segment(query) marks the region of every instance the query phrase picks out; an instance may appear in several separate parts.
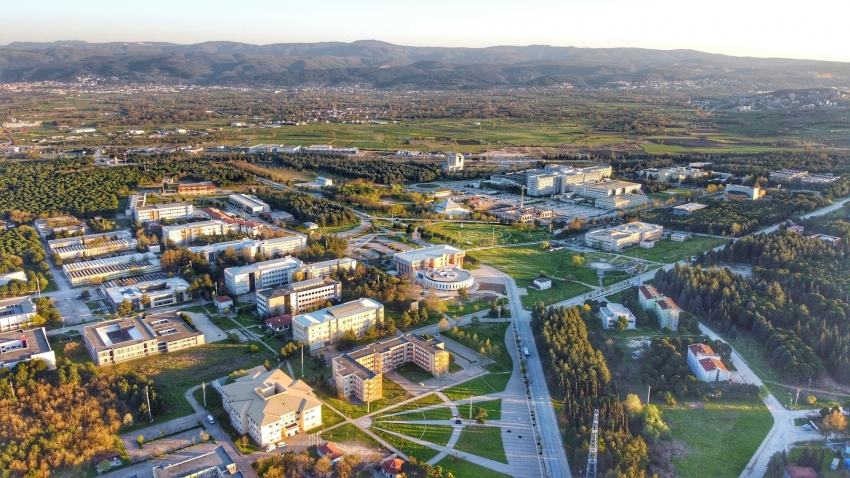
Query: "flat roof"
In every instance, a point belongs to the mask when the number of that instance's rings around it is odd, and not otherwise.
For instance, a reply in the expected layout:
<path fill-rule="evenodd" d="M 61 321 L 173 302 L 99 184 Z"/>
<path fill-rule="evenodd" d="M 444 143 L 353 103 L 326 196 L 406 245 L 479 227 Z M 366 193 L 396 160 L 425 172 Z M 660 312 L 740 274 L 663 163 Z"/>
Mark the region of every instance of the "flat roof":
<path fill-rule="evenodd" d="M 154 468 L 157 478 L 180 478 L 188 476 L 193 476 L 206 470 L 217 468 L 222 471 L 226 471 L 227 466 L 234 464 L 232 459 L 220 444 L 210 452 L 190 458 L 184 461 L 172 464 L 167 466 L 161 465 Z"/>
<path fill-rule="evenodd" d="M 13 331 L 0 333 L 0 362 L 15 362 L 27 359 L 34 355 L 50 352 L 51 348 L 47 339 L 46 333 L 43 327 L 33 329 Z M 26 347 L 22 347 L 23 343 L 22 339 L 26 340 Z"/>
<path fill-rule="evenodd" d="M 451 255 L 461 253 L 463 253 L 463 251 L 452 246 L 446 245 L 435 245 L 437 246 L 432 246 L 394 254 L 394 258 L 403 260 L 411 263 L 424 260 L 442 257 L 445 255 Z"/>
<path fill-rule="evenodd" d="M 607 181 L 595 183 L 586 183 L 582 186 L 593 189 L 604 189 L 608 190 L 612 189 L 629 187 L 636 186 L 640 186 L 640 184 L 631 182 L 615 180 L 613 181 Z"/>
<path fill-rule="evenodd" d="M 290 256 L 287 256 L 282 258 L 265 261 L 238 267 L 233 267 L 225 269 L 225 273 L 233 275 L 238 275 L 260 270 L 267 270 L 288 267 L 296 268 L 301 266 L 304 262 Z"/>
<path fill-rule="evenodd" d="M 151 205 L 147 205 L 139 207 L 135 210 L 140 211 L 160 209 L 164 209 L 181 208 L 192 207 L 191 203 L 185 202 L 181 202 L 177 203 L 162 203 Z"/>
<path fill-rule="evenodd" d="M 709 207 L 707 205 L 698 203 L 687 203 L 685 204 L 679 205 L 674 207 L 674 209 L 676 209 L 688 211 L 694 211 Z"/>
<path fill-rule="evenodd" d="M 135 283 L 131 285 L 120 285 L 104 288 L 104 292 L 108 295 L 113 304 L 118 304 L 124 300 L 132 301 L 141 299 L 142 295 L 157 296 L 164 294 L 172 294 L 177 291 L 185 291 L 190 287 L 190 283 L 179 277 L 167 278 Z"/>
<path fill-rule="evenodd" d="M 369 298 L 362 298 L 342 304 L 295 316 L 292 320 L 306 327 L 332 320 L 336 320 L 341 318 L 368 310 L 375 310 L 382 309 L 383 305 Z"/>
<path fill-rule="evenodd" d="M 174 231 L 180 231 L 180 230 L 200 228 L 210 226 L 226 226 L 227 224 L 225 221 L 213 219 L 213 220 L 202 221 L 189 223 L 185 224 L 181 224 L 170 226 L 163 226 L 162 230 L 164 234 L 167 234 Z"/>
<path fill-rule="evenodd" d="M 85 327 L 83 333 L 86 341 L 92 349 L 98 352 L 115 348 L 121 348 L 151 340 L 169 342 L 203 334 L 193 331 L 175 312 L 166 312 L 158 314 L 118 319 L 102 322 Z"/>
<path fill-rule="evenodd" d="M 269 207 L 269 205 L 261 200 L 255 196 L 242 194 L 229 195 L 229 199 L 237 202 L 245 206 L 254 207 Z"/>

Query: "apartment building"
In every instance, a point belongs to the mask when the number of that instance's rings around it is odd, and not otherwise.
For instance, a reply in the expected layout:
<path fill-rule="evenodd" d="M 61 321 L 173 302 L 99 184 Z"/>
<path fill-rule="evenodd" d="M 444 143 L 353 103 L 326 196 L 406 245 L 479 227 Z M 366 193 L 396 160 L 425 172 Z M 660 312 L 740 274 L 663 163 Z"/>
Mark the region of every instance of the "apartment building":
<path fill-rule="evenodd" d="M 48 342 L 46 332 L 43 327 L 33 329 L 12 331 L 0 333 L 0 368 L 5 368 L 12 369 L 20 362 L 38 359 L 43 360 L 51 370 L 56 369 L 56 357 Z"/>
<path fill-rule="evenodd" d="M 720 355 L 713 351 L 711 347 L 705 344 L 693 344 L 688 347 L 687 363 L 697 379 L 707 382 L 729 381 L 730 377 L 730 373 L 726 366 L 722 363 Z"/>
<path fill-rule="evenodd" d="M 133 216 L 136 221 L 143 222 L 151 222 L 163 219 L 181 219 L 190 217 L 194 211 L 194 207 L 189 202 L 180 202 L 178 203 L 172 203 L 149 205 L 140 206 L 133 210 Z"/>
<path fill-rule="evenodd" d="M 256 294 L 257 313 L 262 317 L 269 315 L 291 314 L 295 315 L 309 309 L 323 308 L 329 302 L 337 302 L 341 300 L 341 283 L 328 277 L 321 277 L 293 283 L 284 287 L 258 290 Z"/>
<path fill-rule="evenodd" d="M 133 310 L 143 310 L 171 305 L 191 299 L 191 295 L 188 291 L 190 283 L 179 277 L 164 278 L 130 284 L 123 284 L 110 281 L 101 285 L 102 294 L 108 298 L 112 306 L 117 309 L 120 303 L 127 299 L 133 306 Z"/>
<path fill-rule="evenodd" d="M 125 318 L 102 322 L 85 327 L 83 333 L 86 347 L 94 363 L 100 366 L 117 363 L 163 352 L 171 352 L 205 344 L 205 339 L 203 334 L 194 330 L 173 311 L 160 314 Z"/>
<path fill-rule="evenodd" d="M 209 220 L 198 222 L 162 227 L 162 237 L 164 241 L 171 241 L 176 244 L 186 244 L 204 236 L 223 236 L 232 230 L 230 225 L 223 221 L 215 220 Z"/>
<path fill-rule="evenodd" d="M 633 222 L 599 230 L 591 231 L 585 234 L 584 241 L 586 246 L 608 251 L 621 251 L 628 247 L 636 245 L 644 241 L 653 241 L 661 239 L 662 236 L 663 226 L 639 222 Z"/>
<path fill-rule="evenodd" d="M 261 446 L 275 443 L 284 438 L 316 428 L 322 424 L 321 404 L 309 386 L 300 380 L 294 380 L 278 368 L 268 371 L 262 366 L 248 371 L 247 375 L 237 378 L 234 382 L 220 387 L 223 407 L 228 414 L 231 424 L 240 435 L 248 435 Z"/>
<path fill-rule="evenodd" d="M 673 300 L 665 296 L 656 302 L 654 308 L 658 321 L 659 325 L 662 329 L 666 327 L 671 329 L 673 331 L 677 331 L 681 309 L 677 306 Z"/>
<path fill-rule="evenodd" d="M 153 253 L 137 253 L 62 265 L 63 271 L 71 286 L 77 286 L 102 282 L 120 278 L 136 276 L 156 272 L 161 270 L 160 262 Z"/>
<path fill-rule="evenodd" d="M 337 391 L 346 397 L 353 396 L 364 402 L 371 402 L 382 398 L 382 374 L 396 369 L 408 363 L 413 363 L 437 377 L 448 374 L 450 355 L 444 348 L 444 343 L 437 338 L 427 339 L 415 334 L 407 334 L 387 341 L 378 342 L 352 352 L 335 357 L 332 362 L 332 369 Z"/>
<path fill-rule="evenodd" d="M 235 194 L 229 196 L 229 201 L 233 206 L 253 215 L 270 212 L 271 209 L 269 205 L 258 198 L 256 196 L 243 194 Z"/>
<path fill-rule="evenodd" d="M 423 270 L 447 267 L 452 267 L 462 268 L 465 252 L 457 248 L 447 245 L 437 245 L 395 254 L 394 258 L 396 271 L 402 276 L 412 273 L 417 270 Z"/>
<path fill-rule="evenodd" d="M 347 330 L 351 330 L 358 336 L 362 335 L 368 327 L 382 323 L 384 311 L 383 305 L 369 298 L 362 298 L 350 302 L 294 316 L 292 322 L 293 338 L 309 345 L 312 351 L 334 342 Z"/>
<path fill-rule="evenodd" d="M 260 262 L 239 267 L 233 267 L 225 269 L 224 274 L 226 288 L 231 294 L 240 295 L 261 289 L 266 289 L 291 283 L 292 274 L 302 266 L 303 262 L 298 259 L 288 256 L 283 258 Z"/>

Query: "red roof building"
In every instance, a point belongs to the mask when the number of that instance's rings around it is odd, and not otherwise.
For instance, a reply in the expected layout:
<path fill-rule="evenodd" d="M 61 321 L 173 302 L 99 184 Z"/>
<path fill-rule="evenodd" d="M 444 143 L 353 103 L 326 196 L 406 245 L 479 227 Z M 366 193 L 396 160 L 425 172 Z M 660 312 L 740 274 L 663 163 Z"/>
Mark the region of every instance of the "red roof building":
<path fill-rule="evenodd" d="M 334 464 L 345 455 L 337 446 L 330 442 L 326 442 L 325 444 L 318 446 L 317 451 L 321 457 L 328 456 L 330 459 L 332 464 Z"/>
<path fill-rule="evenodd" d="M 809 467 L 791 466 L 787 466 L 785 469 L 785 478 L 817 478 L 818 476 L 817 472 L 813 468 Z"/>
<path fill-rule="evenodd" d="M 705 344 L 693 344 L 688 347 L 687 361 L 690 368 L 697 379 L 708 382 L 727 381 L 730 379 L 730 373 L 727 367 L 722 363 L 720 355 L 714 352 L 711 347 Z"/>
<path fill-rule="evenodd" d="M 281 331 L 290 329 L 292 322 L 292 315 L 288 314 L 282 315 L 266 319 L 264 322 L 267 328 L 271 330 L 277 331 Z"/>
<path fill-rule="evenodd" d="M 111 452 L 109 453 L 97 456 L 93 458 L 93 463 L 96 465 L 104 461 L 111 460 L 121 457 L 119 452 Z"/>
<path fill-rule="evenodd" d="M 402 473 L 402 468 L 405 462 L 399 458 L 395 458 L 383 462 L 381 468 L 382 474 L 386 477 L 390 478 L 394 478 Z"/>

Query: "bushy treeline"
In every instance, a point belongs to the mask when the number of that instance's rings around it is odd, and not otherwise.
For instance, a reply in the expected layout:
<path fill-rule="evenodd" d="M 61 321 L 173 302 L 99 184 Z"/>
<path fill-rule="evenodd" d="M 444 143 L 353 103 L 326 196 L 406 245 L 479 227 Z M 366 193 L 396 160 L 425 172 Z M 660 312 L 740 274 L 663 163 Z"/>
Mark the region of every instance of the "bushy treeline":
<path fill-rule="evenodd" d="M 828 205 L 829 201 L 814 193 L 790 193 L 782 192 L 774 195 L 773 200 L 743 201 L 706 200 L 707 208 L 697 211 L 690 215 L 675 215 L 671 208 L 658 209 L 627 214 L 627 218 L 635 218 L 647 222 L 659 224 L 679 230 L 718 235 L 740 236 L 757 230 L 762 227 L 774 224 Z"/>
<path fill-rule="evenodd" d="M 356 221 L 356 216 L 351 210 L 336 202 L 323 198 L 318 198 L 307 194 L 288 191 L 267 191 L 259 194 L 260 198 L 275 209 L 283 210 L 292 214 L 297 220 L 314 222 L 320 226 L 339 226 L 351 224 Z"/>
<path fill-rule="evenodd" d="M 45 260 L 45 250 L 35 229 L 27 226 L 21 226 L 13 229 L 0 230 L 0 274 L 21 271 L 26 271 L 26 280 L 11 279 L 7 284 L 0 285 L 0 298 L 22 295 L 36 292 L 40 286 L 43 290 L 48 284 L 49 266 Z"/>
<path fill-rule="evenodd" d="M 532 324 L 541 347 L 541 361 L 554 396 L 564 403 L 562 420 L 565 445 L 571 450 L 569 458 L 575 471 L 584 469 L 587 462 L 588 443 L 592 424 L 594 409 L 599 409 L 600 413 L 598 465 L 600 470 L 606 470 L 602 476 L 621 477 L 645 477 L 649 461 L 647 445 L 639 431 L 630 430 L 628 413 L 617 396 L 609 393 L 608 385 L 611 380 L 611 374 L 600 351 L 594 350 L 589 341 L 585 322 L 577 308 L 554 307 L 546 308 L 541 304 L 536 304 L 532 311 Z"/>

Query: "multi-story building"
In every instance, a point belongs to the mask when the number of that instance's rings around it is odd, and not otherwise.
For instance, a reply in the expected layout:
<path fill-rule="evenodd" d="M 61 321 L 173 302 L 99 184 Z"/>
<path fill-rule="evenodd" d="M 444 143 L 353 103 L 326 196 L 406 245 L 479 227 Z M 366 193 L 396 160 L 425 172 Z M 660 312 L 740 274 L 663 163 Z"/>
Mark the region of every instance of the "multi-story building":
<path fill-rule="evenodd" d="M 256 236 L 265 225 L 263 223 L 256 221 L 250 221 L 241 219 L 237 219 L 226 214 L 215 208 L 204 208 L 195 212 L 195 216 L 209 219 L 222 221 L 230 225 L 231 229 L 251 236 Z"/>
<path fill-rule="evenodd" d="M 616 196 L 611 196 L 595 199 L 594 204 L 596 208 L 610 210 L 622 210 L 640 206 L 648 203 L 649 201 L 646 195 L 642 194 L 624 194 Z"/>
<path fill-rule="evenodd" d="M 233 194 L 235 195 L 230 195 L 229 200 L 232 205 L 248 213 L 253 215 L 270 212 L 271 209 L 269 205 L 258 198 L 256 196 L 243 194 Z"/>
<path fill-rule="evenodd" d="M 23 296 L 3 299 L 0 299 L 0 331 L 9 331 L 19 329 L 28 324 L 29 322 L 37 313 L 36 308 L 32 301 L 30 296 Z"/>
<path fill-rule="evenodd" d="M 204 236 L 221 236 L 225 235 L 232 230 L 230 225 L 222 221 L 216 220 L 205 221 L 162 227 L 162 238 L 166 241 L 171 241 L 176 244 L 186 244 Z"/>
<path fill-rule="evenodd" d="M 223 408 L 229 414 L 231 424 L 240 435 L 248 435 L 257 443 L 262 446 L 277 442 L 284 438 L 316 428 L 322 424 L 321 402 L 317 398 L 310 387 L 301 380 L 294 380 L 281 370 L 276 368 L 267 372 L 263 366 L 248 371 L 247 375 L 237 378 L 234 382 L 220 387 Z"/>
<path fill-rule="evenodd" d="M 121 283 L 123 281 L 108 282 L 101 285 L 103 295 L 107 297 L 115 309 L 126 299 L 133 305 L 133 310 L 143 310 L 170 305 L 190 300 L 192 296 L 188 293 L 189 283 L 180 277 L 165 278 L 129 284 Z"/>
<path fill-rule="evenodd" d="M 292 278 L 292 274 L 304 264 L 298 259 L 288 256 L 283 258 L 260 262 L 239 267 L 233 267 L 225 269 L 224 274 L 226 288 L 231 294 L 240 295 L 254 291 L 289 284 Z"/>
<path fill-rule="evenodd" d="M 102 322 L 85 327 L 83 333 L 86 346 L 95 364 L 100 366 L 117 363 L 163 352 L 171 352 L 205 344 L 205 339 L 203 334 L 194 330 L 173 311 L 160 314 L 125 318 Z"/>
<path fill-rule="evenodd" d="M 346 331 L 351 330 L 358 336 L 362 335 L 368 327 L 382 323 L 384 311 L 383 305 L 371 299 L 363 298 L 357 300 L 307 313 L 294 316 L 292 322 L 293 338 L 309 345 L 312 351 L 334 342 Z"/>
<path fill-rule="evenodd" d="M 357 265 L 357 260 L 350 258 L 341 258 L 309 264 L 303 264 L 298 271 L 303 272 L 304 279 L 312 279 L 330 276 L 333 272 L 351 271 L 355 270 Z"/>
<path fill-rule="evenodd" d="M 652 285 L 641 285 L 638 290 L 639 301 L 643 310 L 648 311 L 654 309 L 656 302 L 664 297 L 663 294 L 659 293 Z"/>
<path fill-rule="evenodd" d="M 84 225 L 76 218 L 72 216 L 61 216 L 44 219 L 38 219 L 34 221 L 34 226 L 43 240 L 50 235 L 61 232 L 77 233 L 84 230 Z"/>
<path fill-rule="evenodd" d="M 214 478 L 237 477 L 244 478 L 241 472 L 237 472 L 237 466 L 221 444 L 209 452 L 174 463 L 155 466 L 152 471 L 154 478 Z"/>
<path fill-rule="evenodd" d="M 727 184 L 725 188 L 725 196 L 727 200 L 743 201 L 746 200 L 756 200 L 765 195 L 765 191 L 759 187 L 751 187 L 740 185 Z"/>
<path fill-rule="evenodd" d="M 184 196 L 205 195 L 212 195 L 216 193 L 217 189 L 214 183 L 210 181 L 194 182 L 175 181 L 173 178 L 163 179 L 162 185 L 164 193 L 176 193 Z"/>
<path fill-rule="evenodd" d="M 655 313 L 658 319 L 659 326 L 662 328 L 669 328 L 673 331 L 677 331 L 681 309 L 677 306 L 673 300 L 666 296 L 657 301 L 654 307 Z"/>
<path fill-rule="evenodd" d="M 0 274 L 0 285 L 7 285 L 10 281 L 15 280 L 26 282 L 28 281 L 26 271 L 22 270 L 20 271 L 14 271 Z"/>
<path fill-rule="evenodd" d="M 230 241 L 205 245 L 201 246 L 190 247 L 189 250 L 196 253 L 201 254 L 210 262 L 214 262 L 220 254 L 229 249 L 247 258 L 252 258 L 259 253 L 267 257 L 280 257 L 306 248 L 306 236 L 301 234 L 295 234 L 284 237 L 264 240 L 258 240 L 247 238 L 235 241 Z"/>
<path fill-rule="evenodd" d="M 713 382 L 728 381 L 730 377 L 730 372 L 722 362 L 720 355 L 713 351 L 710 346 L 703 344 L 693 344 L 688 347 L 687 363 L 697 379 L 707 382 Z"/>
<path fill-rule="evenodd" d="M 20 362 L 38 359 L 43 360 L 51 370 L 56 369 L 56 357 L 49 344 L 44 327 L 34 328 L 35 329 L 13 331 L 0 333 L 0 368 L 13 368 Z"/>
<path fill-rule="evenodd" d="M 423 270 L 455 266 L 453 267 L 462 268 L 465 252 L 457 248 L 447 245 L 437 245 L 395 254 L 394 258 L 396 271 L 402 276 L 412 273 L 417 270 Z"/>
<path fill-rule="evenodd" d="M 256 294 L 257 313 L 262 317 L 267 316 L 275 316 L 283 314 L 298 314 L 309 309 L 323 308 L 329 302 L 337 302 L 341 300 L 341 283 L 328 277 L 319 277 L 289 284 L 287 287 L 258 290 Z"/>
<path fill-rule="evenodd" d="M 791 170 L 785 169 L 774 171 L 770 172 L 769 177 L 771 181 L 780 182 L 789 182 L 800 181 L 808 175 L 808 171 Z"/>
<path fill-rule="evenodd" d="M 56 239 L 47 241 L 49 251 L 64 260 L 80 258 L 91 258 L 130 250 L 136 247 L 136 242 L 129 231 L 116 231 L 107 233 L 78 236 Z"/>
<path fill-rule="evenodd" d="M 168 203 L 140 206 L 133 210 L 133 215 L 135 220 L 141 222 L 151 222 L 163 219 L 181 219 L 190 217 L 194 210 L 193 205 L 187 202 L 181 202 L 177 203 Z"/>
<path fill-rule="evenodd" d="M 382 374 L 396 369 L 408 363 L 413 363 L 437 377 L 448 374 L 450 355 L 444 348 L 443 342 L 436 338 L 425 339 L 415 334 L 407 334 L 387 341 L 374 343 L 361 349 L 333 358 L 332 369 L 337 391 L 346 397 L 353 396 L 364 402 L 371 402 L 382 398 Z"/>
<path fill-rule="evenodd" d="M 597 166 L 586 168 L 575 168 L 568 166 L 551 165 L 543 169 L 530 170 L 526 172 L 526 184 L 528 196 L 545 196 L 567 192 L 574 192 L 577 185 L 593 181 L 597 181 L 611 176 L 612 172 L 611 166 Z"/>
<path fill-rule="evenodd" d="M 448 152 L 446 155 L 446 161 L 443 166 L 443 170 L 447 172 L 453 172 L 462 171 L 464 168 L 464 155 L 460 153 L 452 152 Z"/>
<path fill-rule="evenodd" d="M 75 263 L 63 264 L 63 272 L 71 285 L 76 286 L 102 282 L 120 278 L 136 276 L 161 270 L 160 262 L 153 253 L 136 253 Z"/>
<path fill-rule="evenodd" d="M 710 174 L 698 168 L 690 166 L 682 166 L 666 168 L 651 168 L 637 172 L 642 177 L 662 182 L 680 182 L 685 179 L 696 179 L 706 177 Z"/>
<path fill-rule="evenodd" d="M 641 184 L 622 181 L 600 181 L 580 184 L 575 187 L 576 194 L 580 196 L 592 198 L 603 198 L 613 196 L 618 196 L 626 194 L 639 194 L 641 190 Z"/>
<path fill-rule="evenodd" d="M 615 328 L 620 318 L 625 318 L 627 322 L 626 330 L 636 330 L 636 319 L 632 312 L 621 304 L 617 303 L 609 303 L 605 306 L 600 308 L 600 316 L 602 320 L 602 325 L 604 329 L 610 329 Z"/>
<path fill-rule="evenodd" d="M 608 251 L 620 251 L 628 247 L 636 245 L 643 241 L 652 241 L 660 239 L 662 236 L 663 226 L 639 222 L 633 222 L 599 230 L 591 231 L 585 234 L 584 241 L 586 246 Z"/>

